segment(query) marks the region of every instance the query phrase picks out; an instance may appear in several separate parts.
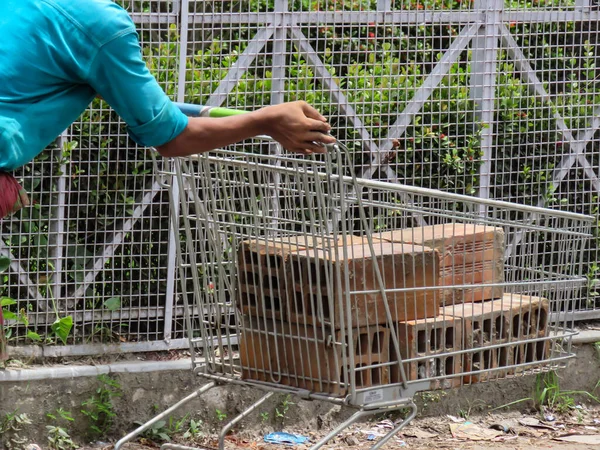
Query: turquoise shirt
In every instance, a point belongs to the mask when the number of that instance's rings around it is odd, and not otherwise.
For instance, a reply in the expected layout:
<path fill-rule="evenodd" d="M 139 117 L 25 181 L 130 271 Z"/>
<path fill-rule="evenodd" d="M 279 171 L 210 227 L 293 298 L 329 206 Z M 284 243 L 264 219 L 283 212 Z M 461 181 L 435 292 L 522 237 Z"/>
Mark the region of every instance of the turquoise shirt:
<path fill-rule="evenodd" d="M 189 120 L 169 99 L 148 70 L 143 60 L 135 26 L 126 11 L 110 0 L 0 0 L 0 170 L 8 171 L 23 166 L 34 159 L 82 114 L 96 95 L 100 95 L 128 125 L 128 133 L 135 142 L 143 146 L 156 147 L 171 140 L 181 133 Z"/>

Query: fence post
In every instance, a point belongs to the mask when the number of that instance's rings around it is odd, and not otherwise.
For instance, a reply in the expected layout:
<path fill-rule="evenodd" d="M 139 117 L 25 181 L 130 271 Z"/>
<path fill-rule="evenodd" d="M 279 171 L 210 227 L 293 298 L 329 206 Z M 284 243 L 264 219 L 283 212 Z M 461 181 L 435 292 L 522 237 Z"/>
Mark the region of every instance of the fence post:
<path fill-rule="evenodd" d="M 164 340 L 167 342 L 172 339 L 172 333 L 173 315 L 175 300 L 177 266 L 177 241 L 174 233 L 179 233 L 179 222 L 172 220 L 171 217 L 179 217 L 179 202 L 175 201 L 179 198 L 179 185 L 176 176 L 172 176 L 170 180 L 173 192 L 172 198 L 175 200 L 169 207 L 175 209 L 173 216 L 169 215 L 169 236 L 167 270 L 167 279 L 164 318 Z M 189 0 L 182 0 L 178 3 L 180 16 L 179 25 L 179 50 L 178 73 L 178 82 L 176 98 L 178 102 L 185 102 L 185 96 L 186 66 L 188 46 L 189 14 Z"/>
<path fill-rule="evenodd" d="M 499 27 L 502 21 L 502 13 L 504 4 L 503 0 L 475 0 L 474 7 L 481 12 L 484 18 L 484 23 L 471 43 L 472 58 L 470 65 L 470 99 L 474 102 L 475 114 L 475 120 L 482 126 L 481 135 L 482 163 L 480 167 L 479 198 L 490 198 L 493 140 L 495 128 L 494 118 L 496 94 L 497 64 L 500 34 Z M 481 204 L 479 214 L 486 215 L 486 208 Z"/>

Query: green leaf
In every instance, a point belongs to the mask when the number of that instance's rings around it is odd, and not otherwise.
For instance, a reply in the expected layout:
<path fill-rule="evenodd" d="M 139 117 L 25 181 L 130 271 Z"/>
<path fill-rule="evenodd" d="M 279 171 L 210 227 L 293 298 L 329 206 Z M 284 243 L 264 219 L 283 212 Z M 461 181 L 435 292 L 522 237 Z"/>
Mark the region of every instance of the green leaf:
<path fill-rule="evenodd" d="M 10 311 L 3 311 L 3 316 L 4 320 L 18 320 L 18 319 L 17 315 Z"/>
<path fill-rule="evenodd" d="M 112 297 L 104 302 L 103 305 L 106 308 L 111 311 L 115 311 L 121 308 L 121 298 L 119 297 Z"/>
<path fill-rule="evenodd" d="M 10 258 L 9 258 L 5 256 L 0 256 L 0 273 L 2 273 L 4 272 L 9 268 L 10 264 Z"/>
<path fill-rule="evenodd" d="M 51 328 L 58 338 L 66 345 L 67 343 L 67 339 L 69 335 L 73 325 L 73 320 L 71 316 L 66 317 L 62 318 L 55 321 Z"/>
<path fill-rule="evenodd" d="M 40 335 L 39 334 L 32 331 L 28 330 L 27 334 L 27 338 L 32 340 L 35 341 L 41 341 L 42 339 Z"/>
<path fill-rule="evenodd" d="M 6 297 L 2 297 L 1 299 L 0 297 L 0 307 L 4 307 L 14 305 L 18 303 L 14 300 L 14 299 Z"/>

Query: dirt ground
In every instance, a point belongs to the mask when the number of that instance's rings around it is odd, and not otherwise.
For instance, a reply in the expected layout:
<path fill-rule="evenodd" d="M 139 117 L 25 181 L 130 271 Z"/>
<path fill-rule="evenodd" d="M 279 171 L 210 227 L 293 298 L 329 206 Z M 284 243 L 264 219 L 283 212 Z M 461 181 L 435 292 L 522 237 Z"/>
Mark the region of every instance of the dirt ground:
<path fill-rule="evenodd" d="M 420 450 L 431 449 L 470 449 L 500 450 L 567 449 L 578 450 L 600 448 L 600 410 L 579 406 L 563 416 L 557 417 L 550 413 L 534 415 L 526 415 L 516 411 L 496 414 L 487 414 L 466 419 L 452 416 L 420 418 L 415 420 L 382 448 L 387 450 L 404 448 Z M 341 434 L 322 449 L 331 450 L 354 449 L 361 450 L 370 448 L 379 435 L 383 435 L 394 424 L 390 419 L 381 421 L 356 425 Z M 320 438 L 323 434 L 306 431 L 297 434 L 310 438 L 309 444 L 291 446 L 266 444 L 262 436 L 248 434 L 244 435 L 232 434 L 226 438 L 226 450 L 245 450 L 249 449 L 280 450 L 287 448 L 306 450 Z M 197 448 L 213 450 L 219 448 L 215 438 L 200 438 L 193 440 L 173 440 L 179 444 L 193 446 Z M 123 447 L 128 450 L 152 450 L 161 446 L 147 439 L 142 439 L 138 442 L 127 444 Z M 291 429 L 285 432 L 295 433 Z M 103 450 L 111 450 L 111 446 Z"/>

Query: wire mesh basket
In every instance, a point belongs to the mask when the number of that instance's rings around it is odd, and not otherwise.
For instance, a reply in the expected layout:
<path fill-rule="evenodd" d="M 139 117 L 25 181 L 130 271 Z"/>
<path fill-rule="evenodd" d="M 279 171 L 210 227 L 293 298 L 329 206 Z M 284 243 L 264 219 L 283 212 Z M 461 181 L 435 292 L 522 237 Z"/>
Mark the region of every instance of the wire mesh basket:
<path fill-rule="evenodd" d="M 231 423 L 250 413 L 273 392 L 287 392 L 304 398 L 324 400 L 354 407 L 359 411 L 311 448 L 319 448 L 348 425 L 366 415 L 406 408 L 412 412 L 372 448 L 379 448 L 416 415 L 413 395 L 419 391 L 444 389 L 554 369 L 572 357 L 570 303 L 578 301 L 586 284 L 580 254 L 591 230 L 591 217 L 354 177 L 350 153 L 339 144 L 323 156 L 305 157 L 226 151 L 175 160 L 173 170 L 162 173 L 174 181 L 170 189 L 181 228 L 177 252 L 194 372 L 216 383 L 233 383 L 262 389 L 268 393 Z"/>

